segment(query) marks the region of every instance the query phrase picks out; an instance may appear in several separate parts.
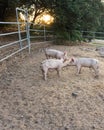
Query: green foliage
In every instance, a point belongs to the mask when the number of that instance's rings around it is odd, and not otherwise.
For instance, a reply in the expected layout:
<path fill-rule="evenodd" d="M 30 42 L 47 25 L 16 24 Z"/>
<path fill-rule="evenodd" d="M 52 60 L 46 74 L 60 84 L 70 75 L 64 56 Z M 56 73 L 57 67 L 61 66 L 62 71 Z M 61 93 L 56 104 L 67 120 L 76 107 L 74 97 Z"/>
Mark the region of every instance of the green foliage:
<path fill-rule="evenodd" d="M 60 41 L 81 41 L 82 39 L 82 37 L 80 36 L 82 36 L 80 31 L 77 30 L 73 30 L 69 32 L 64 31 L 56 32 L 56 36 L 59 40 L 60 38 Z"/>
<path fill-rule="evenodd" d="M 74 31 L 77 30 L 92 31 L 96 31 L 99 26 L 101 23 L 101 18 L 102 10 L 104 14 L 103 7 L 104 7 L 101 2 L 100 0 L 68 0 L 60 0 L 62 1 L 57 1 L 56 4 L 57 5 L 55 9 L 55 22 L 54 29 L 57 31 L 59 31 L 59 29 L 63 32 L 65 32 L 64 31 L 69 33 L 69 40 L 81 40 L 81 36 L 79 31 Z M 66 34 L 65 36 L 64 33 L 63 33 L 63 37 L 64 35 L 67 40 Z"/>
<path fill-rule="evenodd" d="M 78 41 L 76 40 L 81 41 L 82 40 L 82 36 L 80 31 L 76 30 L 72 30 L 71 32 L 70 30 L 70 40 L 74 41 Z"/>
<path fill-rule="evenodd" d="M 100 20 L 100 24 L 97 29 L 98 32 L 103 32 L 104 34 L 104 1 L 103 3 L 103 8 L 101 14 Z"/>

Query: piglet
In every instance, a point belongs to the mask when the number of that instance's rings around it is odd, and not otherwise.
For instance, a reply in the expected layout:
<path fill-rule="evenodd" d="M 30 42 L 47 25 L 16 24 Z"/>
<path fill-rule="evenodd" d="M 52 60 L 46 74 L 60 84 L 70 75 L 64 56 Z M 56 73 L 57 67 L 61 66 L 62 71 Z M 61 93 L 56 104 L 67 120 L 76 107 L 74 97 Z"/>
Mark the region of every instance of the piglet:
<path fill-rule="evenodd" d="M 95 72 L 95 77 L 97 78 L 99 74 L 99 64 L 98 66 L 99 62 L 97 59 L 89 58 L 71 58 L 70 63 L 69 61 L 69 65 L 73 65 L 77 66 L 77 74 L 81 73 L 81 68 L 83 67 L 87 67 L 92 68 Z"/>
<path fill-rule="evenodd" d="M 41 64 L 41 67 L 43 74 L 44 79 L 47 80 L 47 76 L 48 70 L 52 70 L 53 69 L 57 71 L 58 76 L 62 75 L 60 73 L 60 72 L 62 68 L 68 65 L 69 61 L 69 59 L 65 60 L 63 58 L 61 59 L 48 59 L 44 60 Z"/>
<path fill-rule="evenodd" d="M 52 49 L 47 49 L 47 48 L 43 51 L 45 51 L 45 54 L 47 59 L 51 57 L 51 58 L 62 59 L 60 58 L 67 59 L 67 52 L 63 52 L 58 50 Z"/>

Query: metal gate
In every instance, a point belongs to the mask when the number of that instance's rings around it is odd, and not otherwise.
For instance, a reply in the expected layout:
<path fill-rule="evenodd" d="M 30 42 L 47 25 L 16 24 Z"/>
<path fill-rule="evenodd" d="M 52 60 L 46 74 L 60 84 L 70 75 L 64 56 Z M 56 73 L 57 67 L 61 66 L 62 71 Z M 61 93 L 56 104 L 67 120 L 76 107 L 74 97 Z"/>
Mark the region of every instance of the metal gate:
<path fill-rule="evenodd" d="M 25 10 L 18 8 L 16 8 L 16 16 L 17 22 L 0 22 L 1 25 L 17 25 L 17 31 L 14 32 L 4 33 L 1 32 L 0 34 L 0 38 L 13 35 L 18 35 L 18 40 L 10 42 L 11 43 L 1 44 L 0 47 L 0 62 L 1 62 L 7 59 L 17 53 L 27 48 L 28 48 L 30 54 L 30 36 L 29 29 L 28 16 L 28 12 Z M 14 45 L 18 45 L 17 46 L 19 45 L 18 49 L 14 51 L 11 53 L 2 56 L 2 53 L 7 49 L 5 48 L 8 48 Z M 24 13 L 25 19 L 25 21 L 24 22 L 20 22 L 19 19 L 19 13 L 20 11 Z M 25 25 L 25 29 L 23 30 L 21 30 L 21 24 L 24 24 Z M 25 38 L 22 37 L 23 32 L 25 34 Z M 26 42 L 25 43 L 25 44 L 22 43 Z M 3 50 L 4 48 L 4 51 Z"/>

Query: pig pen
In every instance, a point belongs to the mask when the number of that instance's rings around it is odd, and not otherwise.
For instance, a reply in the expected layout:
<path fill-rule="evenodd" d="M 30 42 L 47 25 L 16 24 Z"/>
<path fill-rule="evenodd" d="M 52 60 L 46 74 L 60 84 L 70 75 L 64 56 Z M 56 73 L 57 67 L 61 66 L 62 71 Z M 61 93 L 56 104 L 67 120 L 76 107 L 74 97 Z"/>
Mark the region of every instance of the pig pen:
<path fill-rule="evenodd" d="M 97 79 L 94 78 L 94 72 L 87 68 L 82 68 L 82 72 L 79 76 L 75 75 L 76 71 L 76 67 L 72 66 L 67 67 L 62 69 L 61 74 L 62 74 L 60 78 L 57 75 L 56 71 L 50 72 L 48 73 L 48 77 L 47 81 L 44 81 L 40 67 L 40 64 L 45 58 L 44 52 L 42 51 L 42 47 L 46 47 L 44 45 L 38 46 L 33 46 L 30 55 L 27 54 L 27 51 L 22 52 L 14 57 L 7 60 L 0 64 L 0 123 L 0 130 L 104 130 L 104 58 L 100 57 L 98 53 L 95 50 L 95 46 L 84 44 L 83 45 L 73 46 L 52 45 L 47 48 L 57 49 L 62 51 L 67 50 L 69 58 L 73 56 L 80 57 L 92 57 L 98 59 L 100 62 L 100 67 L 99 78 Z"/>

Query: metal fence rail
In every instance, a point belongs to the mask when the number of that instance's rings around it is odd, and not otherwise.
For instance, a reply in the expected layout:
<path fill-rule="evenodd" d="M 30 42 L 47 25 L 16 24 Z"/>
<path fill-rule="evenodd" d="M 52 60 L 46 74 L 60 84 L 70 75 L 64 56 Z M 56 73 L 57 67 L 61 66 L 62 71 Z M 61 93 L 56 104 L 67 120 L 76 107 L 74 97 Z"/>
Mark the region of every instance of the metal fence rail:
<path fill-rule="evenodd" d="M 9 47 L 15 45 L 17 45 L 23 42 L 28 40 L 28 38 L 23 38 L 25 39 L 22 38 L 17 41 L 14 41 L 10 43 L 4 44 L 6 45 L 1 45 L 0 48 L 1 51 L 3 48 Z M 4 57 L 0 58 L 0 62 L 1 62 L 7 59 L 17 53 L 27 48 L 29 48 L 29 45 L 24 46 L 24 48 L 22 45 L 22 48 L 20 44 L 20 48 L 16 51 Z M 13 32 L 0 34 L 0 37 L 13 35 L 18 34 L 18 30 L 17 32 Z M 13 24 L 15 22 L 11 22 L 10 24 Z M 24 31 L 21 31 L 22 34 Z M 6 24 L 5 21 L 4 24 Z M 0 21 L 0 23 L 1 23 L 1 22 Z M 17 24 L 18 24 L 18 23 L 17 22 Z M 26 31 L 25 30 L 25 32 L 26 32 Z M 0 55 L 0 57 L 1 57 L 1 56 Z M 9 23 L 8 23 L 8 24 L 9 24 Z"/>
<path fill-rule="evenodd" d="M 19 44 L 19 48 L 18 48 L 14 51 L 13 52 L 2 57 L 0 55 L 0 62 L 4 61 L 5 60 L 19 52 L 27 48 L 28 48 L 30 54 L 30 45 L 29 30 L 28 18 L 27 20 L 28 16 L 28 14 L 26 10 L 21 10 L 23 9 L 16 8 L 16 14 L 17 22 L 0 22 L 0 24 L 9 25 L 13 25 L 17 26 L 17 31 L 13 32 L 5 33 L 0 34 L 0 38 L 3 37 L 9 36 L 13 35 L 11 36 L 16 35 L 18 35 L 18 40 L 16 41 L 11 42 L 4 45 L 1 45 L 0 48 L 1 55 L 3 51 L 2 50 L 8 47 L 8 48 L 14 46 L 12 45 L 16 45 L 18 46 Z M 19 11 L 20 11 L 24 12 L 26 19 L 27 22 L 19 22 Z M 23 30 L 21 30 L 20 26 L 21 24 L 25 24 L 25 29 Z M 26 38 L 22 38 L 22 33 L 26 33 Z M 25 46 L 24 44 L 23 46 L 23 42 L 26 42 Z"/>
<path fill-rule="evenodd" d="M 17 22 L 0 22 L 0 24 L 7 25 L 13 25 L 17 26 L 17 31 L 13 32 L 5 33 L 0 34 L 0 39 L 1 37 L 12 36 L 10 35 L 14 36 L 12 35 L 18 35 L 18 40 L 8 43 L 4 45 L 2 45 L 1 44 L 0 49 L 1 54 L 3 51 L 2 50 L 7 47 L 12 47 L 13 45 L 17 45 L 18 46 L 19 44 L 19 48 L 13 52 L 9 54 L 8 54 L 3 57 L 0 56 L 1 58 L 0 57 L 0 62 L 4 61 L 5 60 L 19 52 L 27 48 L 29 49 L 29 53 L 30 51 L 30 46 L 29 31 L 29 27 L 27 22 L 19 22 L 19 16 L 18 18 L 19 14 L 19 11 L 24 11 L 26 19 L 28 16 L 27 11 L 17 8 L 16 9 L 16 14 Z M 25 24 L 25 29 L 23 30 L 21 30 L 20 26 L 21 24 Z M 27 38 L 22 38 L 22 33 L 26 33 L 28 36 L 25 37 Z M 27 45 L 26 43 L 23 47 L 23 42 L 27 42 Z"/>
<path fill-rule="evenodd" d="M 12 56 L 25 49 L 28 48 L 28 45 L 14 52 L 9 55 L 8 55 L 5 57 L 1 59 L 0 58 L 0 62 L 1 62 L 7 59 Z"/>
<path fill-rule="evenodd" d="M 86 38 L 90 40 L 91 39 L 99 39 L 104 40 L 104 32 L 100 32 L 88 31 L 81 31 L 82 37 L 82 38 Z"/>
<path fill-rule="evenodd" d="M 48 40 L 53 41 L 54 37 L 53 32 L 52 30 L 47 29 L 45 25 L 37 25 L 36 23 L 36 25 L 32 23 L 29 24 L 33 24 L 34 28 L 35 29 L 29 29 L 30 35 L 30 39 L 34 39 L 32 38 L 37 39 L 42 38 L 42 40 L 47 41 Z"/>
<path fill-rule="evenodd" d="M 37 39 L 42 39 L 42 41 L 37 42 L 40 43 L 44 43 L 48 41 L 48 42 L 52 41 L 53 36 L 52 35 L 52 31 L 47 30 L 49 31 L 47 31 L 44 25 L 42 26 L 41 24 L 42 28 L 39 27 L 39 28 L 30 29 L 30 25 L 33 23 L 29 23 L 28 20 L 28 15 L 27 11 L 19 8 L 16 8 L 16 14 L 17 22 L 0 22 L 0 26 L 1 24 L 4 25 L 2 24 L 7 25 L 5 24 L 10 25 L 15 25 L 16 27 L 16 29 L 17 31 L 5 33 L 1 33 L 0 36 L 0 38 L 8 36 L 18 35 L 18 39 L 17 37 L 18 40 L 10 42 L 0 46 L 0 62 L 1 62 L 18 53 L 21 51 L 25 50 L 23 49 L 28 49 L 29 51 L 30 54 L 31 43 L 30 45 L 30 40 L 34 38 Z M 1 56 L 4 48 L 6 50 L 7 46 L 8 48 L 11 47 L 16 46 L 14 45 L 18 46 L 17 50 L 16 50 L 9 54 L 2 56 Z M 25 21 L 23 22 L 19 22 L 19 12 L 22 11 L 25 15 Z M 25 25 L 25 29 L 23 30 L 21 30 L 21 25 L 23 24 Z M 26 35 L 25 36 L 25 38 L 23 38 L 22 34 Z M 48 32 L 51 35 L 49 36 L 48 37 Z M 48 40 L 46 39 L 50 37 L 52 39 L 48 39 Z M 25 41 L 25 45 L 24 43 Z"/>

